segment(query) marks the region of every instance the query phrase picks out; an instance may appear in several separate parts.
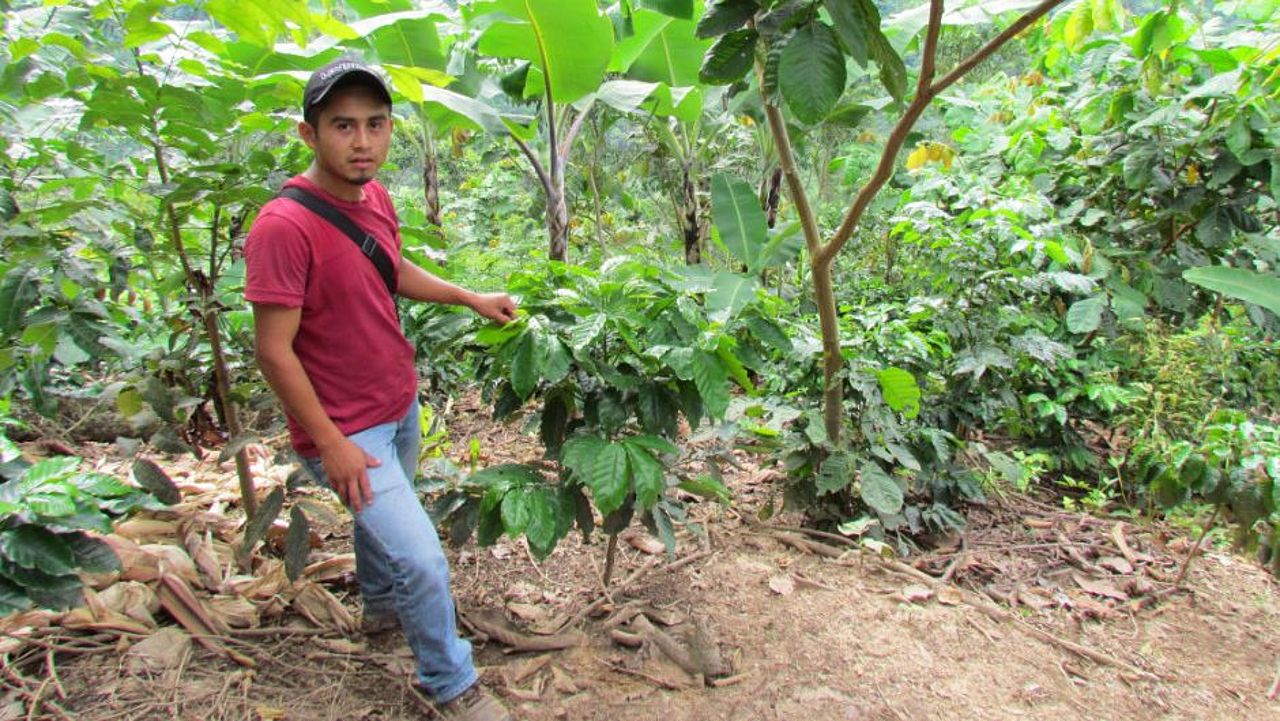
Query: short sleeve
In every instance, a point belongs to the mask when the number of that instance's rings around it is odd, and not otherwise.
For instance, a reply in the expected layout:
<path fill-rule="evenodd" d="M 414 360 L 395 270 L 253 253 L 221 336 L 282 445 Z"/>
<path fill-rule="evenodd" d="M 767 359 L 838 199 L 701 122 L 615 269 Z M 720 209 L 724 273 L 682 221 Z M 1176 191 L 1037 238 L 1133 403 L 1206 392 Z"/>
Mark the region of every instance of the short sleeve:
<path fill-rule="evenodd" d="M 309 243 L 298 226 L 287 218 L 265 209 L 252 226 L 245 245 L 246 276 L 245 297 L 249 302 L 274 304 L 292 308 L 302 307 L 312 255 Z"/>

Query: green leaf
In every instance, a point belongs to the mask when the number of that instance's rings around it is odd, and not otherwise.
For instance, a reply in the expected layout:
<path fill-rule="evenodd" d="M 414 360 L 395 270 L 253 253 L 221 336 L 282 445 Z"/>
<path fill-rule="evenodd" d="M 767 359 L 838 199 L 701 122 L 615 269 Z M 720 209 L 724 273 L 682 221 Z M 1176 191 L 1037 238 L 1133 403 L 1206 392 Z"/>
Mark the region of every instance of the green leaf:
<path fill-rule="evenodd" d="M 903 413 L 906 418 L 915 418 L 919 413 L 920 409 L 921 391 L 914 376 L 909 371 L 896 367 L 891 367 L 877 373 L 877 377 L 883 397 L 887 405 L 895 411 Z"/>
<path fill-rule="evenodd" d="M 625 72 L 630 79 L 665 84 L 671 88 L 697 86 L 700 65 L 713 42 L 695 37 L 695 26 L 693 20 L 681 20 L 647 11 L 640 11 L 634 14 L 636 32 L 633 36 L 620 41 L 610 69 L 616 72 Z M 701 110 L 701 100 L 696 100 L 697 110 Z"/>
<path fill-rule="evenodd" d="M 539 484 L 543 482 L 543 476 L 535 467 L 525 464 L 506 463 L 487 467 L 471 475 L 468 480 L 473 483 L 488 489 L 496 489 L 503 493 L 512 488 Z"/>
<path fill-rule="evenodd" d="M 713 320 L 722 323 L 727 323 L 756 298 L 759 282 L 754 275 L 744 275 L 727 271 L 719 271 L 715 277 L 715 290 L 707 296 L 707 309 Z"/>
<path fill-rule="evenodd" d="M 1123 162 L 1123 174 L 1125 185 L 1129 190 L 1139 190 L 1146 189 L 1151 182 L 1153 170 L 1157 163 L 1157 147 L 1150 145 L 1142 145 L 1126 155 Z"/>
<path fill-rule="evenodd" d="M 677 405 L 672 393 L 661 383 L 651 383 L 641 387 L 637 400 L 637 407 L 642 425 L 647 432 L 674 437 L 678 428 Z"/>
<path fill-rule="evenodd" d="M 165 505 L 173 505 L 181 501 L 181 494 L 167 474 L 155 463 L 147 459 L 140 458 L 135 461 L 132 467 L 132 472 L 136 481 Z"/>
<path fill-rule="evenodd" d="M 607 318 L 603 313 L 595 313 L 573 326 L 570 330 L 570 346 L 575 351 L 582 351 L 597 340 L 604 328 Z"/>
<path fill-rule="evenodd" d="M 296 581 L 301 575 L 306 566 L 310 550 L 311 537 L 309 520 L 300 505 L 295 505 L 291 508 L 290 517 L 290 522 L 285 542 L 285 569 L 287 578 L 291 581 Z"/>
<path fill-rule="evenodd" d="M 75 475 L 67 480 L 71 485 L 88 494 L 100 499 L 121 497 L 137 492 L 137 490 L 116 477 L 101 473 L 90 472 Z"/>
<path fill-rule="evenodd" d="M 135 388 L 130 387 L 122 390 L 118 393 L 116 399 L 117 409 L 123 418 L 128 419 L 132 417 L 143 410 L 143 401 L 141 395 Z"/>
<path fill-rule="evenodd" d="M 478 43 L 479 51 L 488 56 L 529 60 L 540 71 L 549 94 L 558 103 L 571 103 L 594 91 L 601 84 L 613 50 L 614 37 L 612 23 L 593 0 L 498 0 L 493 3 L 496 21 L 485 30 Z"/>
<path fill-rule="evenodd" d="M 694 0 L 638 0 L 638 7 L 651 9 L 669 16 L 682 19 L 692 19 L 694 11 Z"/>
<path fill-rule="evenodd" d="M 670 506 L 666 504 L 661 504 L 651 509 L 650 514 L 646 517 L 653 522 L 644 524 L 653 534 L 661 540 L 668 556 L 671 557 L 675 552 L 677 541 L 675 534 L 675 527 L 669 511 Z"/>
<path fill-rule="evenodd" d="M 860 476 L 860 496 L 867 505 L 883 517 L 896 514 L 902 509 L 904 502 L 904 496 L 902 490 L 894 479 L 889 476 L 875 461 L 867 461 L 862 466 Z"/>
<path fill-rule="evenodd" d="M 779 60 L 779 83 L 782 94 L 792 112 L 803 122 L 812 124 L 820 121 L 832 110 L 844 91 L 847 79 L 844 56 L 840 48 L 835 34 L 829 26 L 820 22 L 813 22 L 795 31 L 787 41 Z"/>
<path fill-rule="evenodd" d="M 853 467 L 854 457 L 847 451 L 841 450 L 830 455 L 823 462 L 815 477 L 815 486 L 819 496 L 838 492 L 843 490 L 853 481 Z"/>
<path fill-rule="evenodd" d="M 572 366 L 573 358 L 569 350 L 561 340 L 554 334 L 539 329 L 534 337 L 536 362 L 539 373 L 543 380 L 549 385 L 555 385 L 567 376 Z"/>
<path fill-rule="evenodd" d="M 585 480 L 587 486 L 591 489 L 596 506 L 603 516 L 607 516 L 622 507 L 631 489 L 630 476 L 628 466 L 628 454 L 622 445 L 611 443 L 603 445 L 600 452 L 592 462 L 590 475 Z"/>
<path fill-rule="evenodd" d="M 561 509 L 559 500 L 546 489 L 540 488 L 535 490 L 527 496 L 526 503 L 528 520 L 524 531 L 531 550 L 538 559 L 545 558 L 554 548 L 557 542 L 562 536 L 560 518 Z"/>
<path fill-rule="evenodd" d="M 528 398 L 537 384 L 540 373 L 536 361 L 534 331 L 528 330 L 517 343 L 516 349 L 511 362 L 510 379 L 512 389 L 520 399 L 524 400 Z"/>
<path fill-rule="evenodd" d="M 0 617 L 30 609 L 33 604 L 21 586 L 8 580 L 5 576 L 0 575 Z"/>
<path fill-rule="evenodd" d="M 860 66 L 866 67 L 870 50 L 872 36 L 881 34 L 879 10 L 870 0 L 825 0 L 825 5 L 833 20 L 835 29 L 849 54 Z"/>
<path fill-rule="evenodd" d="M 427 11 L 404 11 L 377 15 L 351 24 L 351 28 L 360 39 L 351 44 L 362 44 L 371 49 L 378 63 L 443 70 L 447 61 L 435 20 L 441 15 Z"/>
<path fill-rule="evenodd" d="M 584 483 L 589 479 L 593 470 L 595 459 L 602 453 L 607 441 L 597 436 L 578 435 L 565 442 L 561 461 L 564 467 L 570 470 L 576 478 Z"/>
<path fill-rule="evenodd" d="M 754 15 L 760 8 L 756 0 L 713 0 L 697 24 L 696 36 L 703 39 L 723 36 L 727 33 L 741 29 Z"/>
<path fill-rule="evenodd" d="M 1069 307 L 1066 318 L 1066 324 L 1069 331 L 1073 333 L 1090 333 L 1098 329 L 1101 323 L 1103 312 L 1107 304 L 1107 299 L 1105 295 L 1100 295 L 1077 301 Z"/>
<path fill-rule="evenodd" d="M 258 507 L 255 513 L 246 525 L 242 541 L 238 554 L 241 559 L 249 558 L 255 546 L 279 515 L 283 507 L 285 493 L 283 486 L 277 486 Z"/>
<path fill-rule="evenodd" d="M 680 489 L 707 499 L 728 504 L 732 499 L 732 492 L 719 480 L 709 475 L 704 474 L 696 478 L 683 481 L 678 485 Z"/>
<path fill-rule="evenodd" d="M 880 69 L 879 76 L 882 84 L 895 100 L 901 101 L 905 95 L 907 84 L 907 74 L 905 65 L 902 59 L 882 33 L 875 33 L 870 36 L 869 56 L 876 62 Z"/>
<path fill-rule="evenodd" d="M 730 398 L 728 386 L 727 373 L 718 356 L 703 350 L 699 349 L 694 351 L 692 358 L 693 372 L 693 380 L 708 416 L 718 419 L 723 417 L 728 408 Z"/>
<path fill-rule="evenodd" d="M 27 494 L 25 501 L 28 507 L 36 514 L 41 517 L 41 521 L 46 523 L 75 514 L 76 510 L 75 502 L 62 491 L 54 493 L 33 493 Z"/>
<path fill-rule="evenodd" d="M 745 29 L 732 32 L 719 38 L 706 53 L 698 75 L 700 82 L 712 85 L 726 85 L 739 81 L 750 70 L 754 62 L 754 50 L 758 34 L 754 29 Z"/>
<path fill-rule="evenodd" d="M 758 316 L 750 316 L 744 322 L 754 337 L 769 346 L 786 354 L 794 351 L 794 345 L 792 341 L 778 324 L 772 320 Z"/>
<path fill-rule="evenodd" d="M 554 458 L 559 456 L 566 436 L 571 413 L 572 392 L 556 392 L 545 398 L 540 417 L 540 438 L 549 457 Z"/>
<path fill-rule="evenodd" d="M 1187 281 L 1235 299 L 1261 306 L 1280 317 L 1280 278 L 1275 275 L 1258 273 L 1247 269 L 1223 266 L 1207 266 L 1185 270 L 1182 277 Z"/>
<path fill-rule="evenodd" d="M 22 320 L 31 308 L 39 295 L 36 269 L 23 263 L 9 270 L 0 284 L 0 332 L 7 334 L 12 333 L 20 327 Z"/>
<path fill-rule="evenodd" d="M 24 569 L 31 569 L 55 576 L 69 574 L 75 571 L 75 563 L 71 548 L 65 540 L 54 533 L 39 526 L 26 524 L 13 528 L 9 528 L 0 533 L 0 554 Z"/>
<path fill-rule="evenodd" d="M 665 467 L 645 448 L 627 441 L 623 442 L 629 460 L 636 498 L 642 509 L 650 508 L 661 498 L 665 489 Z"/>
<path fill-rule="evenodd" d="M 88 573 L 108 573 L 121 570 L 120 561 L 110 546 L 99 538 L 84 533 L 68 534 L 62 538 L 67 541 L 75 560 L 75 565 L 81 570 Z"/>
<path fill-rule="evenodd" d="M 627 439 L 627 443 L 649 450 L 655 453 L 662 454 L 674 455 L 679 453 L 679 448 L 673 443 L 664 438 L 651 435 L 635 435 Z"/>
<path fill-rule="evenodd" d="M 721 240 L 732 255 L 754 273 L 759 254 L 767 239 L 767 222 L 756 192 L 746 183 L 726 173 L 719 173 L 712 177 L 712 216 L 720 235 Z M 722 280 L 718 274 L 716 284 Z"/>
<path fill-rule="evenodd" d="M 525 532 L 529 522 L 530 509 L 528 503 L 528 494 L 523 490 L 513 489 L 503 496 L 501 504 L 501 515 L 506 534 L 515 539 Z"/>

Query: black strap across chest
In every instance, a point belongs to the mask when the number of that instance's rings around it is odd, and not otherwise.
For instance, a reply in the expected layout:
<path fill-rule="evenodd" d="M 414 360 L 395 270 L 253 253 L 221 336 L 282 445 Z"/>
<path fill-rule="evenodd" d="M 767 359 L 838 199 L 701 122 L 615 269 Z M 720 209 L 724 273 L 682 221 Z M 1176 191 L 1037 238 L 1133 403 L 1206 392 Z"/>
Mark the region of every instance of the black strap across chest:
<path fill-rule="evenodd" d="M 396 294 L 395 264 L 373 236 L 363 230 L 343 212 L 325 200 L 296 186 L 288 186 L 281 190 L 278 197 L 288 198 L 300 204 L 328 222 L 347 236 L 357 245 L 363 255 L 370 260 L 378 272 L 392 297 Z"/>

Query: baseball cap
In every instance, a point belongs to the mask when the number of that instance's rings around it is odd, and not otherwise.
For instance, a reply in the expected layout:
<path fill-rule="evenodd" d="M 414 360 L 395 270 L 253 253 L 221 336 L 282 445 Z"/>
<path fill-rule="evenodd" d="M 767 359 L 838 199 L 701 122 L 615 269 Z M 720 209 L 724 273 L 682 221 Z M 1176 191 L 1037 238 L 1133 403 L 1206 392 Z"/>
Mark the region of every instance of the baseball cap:
<path fill-rule="evenodd" d="M 324 100 L 330 91 L 340 83 L 357 83 L 377 91 L 390 106 L 391 94 L 385 82 L 373 69 L 357 60 L 349 58 L 340 58 L 315 71 L 311 76 L 306 86 L 303 97 L 303 109 L 305 113 Z"/>

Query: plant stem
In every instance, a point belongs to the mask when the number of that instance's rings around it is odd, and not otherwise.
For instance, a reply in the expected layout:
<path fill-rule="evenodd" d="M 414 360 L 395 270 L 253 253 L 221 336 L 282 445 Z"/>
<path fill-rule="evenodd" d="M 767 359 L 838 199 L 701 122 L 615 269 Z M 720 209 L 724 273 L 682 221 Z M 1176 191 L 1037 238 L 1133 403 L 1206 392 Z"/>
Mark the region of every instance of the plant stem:
<path fill-rule="evenodd" d="M 1202 529 L 1202 533 L 1184 561 L 1174 584 L 1175 589 L 1181 589 L 1185 577 L 1190 567 L 1192 561 L 1197 554 L 1208 534 L 1212 529 L 1220 513 L 1222 505 L 1215 505 L 1213 512 L 1208 520 Z"/>
<path fill-rule="evenodd" d="M 213 359 L 216 402 L 223 410 L 229 438 L 235 439 L 243 433 L 236 406 L 230 392 L 228 364 L 222 345 L 218 323 L 218 305 L 213 293 L 216 276 L 204 277 L 193 266 L 182 236 L 182 228 L 171 200 L 165 199 L 163 203 L 171 242 L 180 259 L 188 287 L 200 296 L 200 307 L 193 311 L 203 324 Z M 234 457 L 246 517 L 253 518 L 257 508 L 254 480 L 249 466 L 247 451 L 242 448 Z M 154 113 L 151 118 L 151 136 L 149 140 L 161 183 L 168 184 L 171 176 L 164 154 L 164 147 Z M 146 76 L 139 52 L 135 48 L 133 52 L 136 67 L 140 76 Z M 217 211 L 215 211 L 214 235 L 216 239 Z M 216 247 L 210 247 L 211 258 L 216 254 Z"/>
<path fill-rule="evenodd" d="M 618 534 L 610 534 L 606 554 L 606 564 L 603 576 L 603 585 L 607 588 L 610 584 L 615 565 L 618 542 Z"/>

